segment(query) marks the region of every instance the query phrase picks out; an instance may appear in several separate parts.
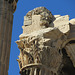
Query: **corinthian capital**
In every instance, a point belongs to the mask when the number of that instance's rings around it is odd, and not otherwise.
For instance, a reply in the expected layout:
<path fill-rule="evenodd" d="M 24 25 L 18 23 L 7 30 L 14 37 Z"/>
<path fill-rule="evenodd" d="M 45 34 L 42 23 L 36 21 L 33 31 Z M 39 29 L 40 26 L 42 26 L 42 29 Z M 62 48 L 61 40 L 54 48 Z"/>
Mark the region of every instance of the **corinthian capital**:
<path fill-rule="evenodd" d="M 13 10 L 13 14 L 15 12 L 17 5 L 18 0 L 6 0 L 4 1 L 8 1 L 9 4 L 11 4 Z"/>

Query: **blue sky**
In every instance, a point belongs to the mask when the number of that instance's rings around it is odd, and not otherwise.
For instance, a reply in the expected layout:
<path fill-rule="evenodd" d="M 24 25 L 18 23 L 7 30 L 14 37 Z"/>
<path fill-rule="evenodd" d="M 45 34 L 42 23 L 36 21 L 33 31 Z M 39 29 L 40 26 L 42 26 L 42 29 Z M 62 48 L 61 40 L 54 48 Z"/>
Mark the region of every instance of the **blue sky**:
<path fill-rule="evenodd" d="M 75 0 L 19 0 L 17 4 L 17 8 L 14 14 L 13 25 L 12 33 L 11 48 L 10 55 L 9 68 L 8 75 L 19 75 L 19 69 L 18 62 L 15 60 L 18 59 L 19 51 L 19 50 L 16 43 L 14 42 L 17 40 L 19 40 L 19 35 L 22 34 L 23 30 L 22 29 L 24 17 L 28 11 L 29 11 L 37 7 L 44 6 L 45 7 L 52 12 L 53 15 L 59 15 L 57 14 L 64 15 L 69 15 L 70 17 L 70 19 L 75 18 Z"/>

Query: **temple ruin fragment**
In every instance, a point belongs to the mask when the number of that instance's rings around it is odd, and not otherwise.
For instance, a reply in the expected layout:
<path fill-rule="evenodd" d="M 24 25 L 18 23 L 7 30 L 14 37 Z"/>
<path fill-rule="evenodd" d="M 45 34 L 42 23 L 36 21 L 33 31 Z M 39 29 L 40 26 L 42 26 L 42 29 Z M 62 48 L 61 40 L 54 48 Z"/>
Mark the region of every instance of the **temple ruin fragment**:
<path fill-rule="evenodd" d="M 25 15 L 27 16 L 24 16 L 24 25 L 22 26 L 23 30 L 23 33 L 18 37 L 21 39 L 16 41 L 16 42 L 20 51 L 19 59 L 17 59 L 18 63 L 19 63 L 20 73 L 22 75 L 75 75 L 75 19 L 73 19 L 69 20 L 69 15 L 63 15 L 65 16 L 57 15 L 52 15 L 52 14 L 49 10 L 44 7 L 39 7 L 37 8 L 36 8 L 30 11 Z"/>

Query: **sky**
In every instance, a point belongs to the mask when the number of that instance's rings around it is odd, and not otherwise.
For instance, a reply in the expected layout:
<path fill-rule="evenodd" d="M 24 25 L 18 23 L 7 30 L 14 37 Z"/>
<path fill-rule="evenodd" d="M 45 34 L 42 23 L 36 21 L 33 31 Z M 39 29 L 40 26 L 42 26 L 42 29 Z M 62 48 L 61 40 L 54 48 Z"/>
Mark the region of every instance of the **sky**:
<path fill-rule="evenodd" d="M 16 58 L 17 60 L 20 52 L 16 43 L 14 42 L 18 40 L 19 40 L 19 35 L 22 34 L 23 30 L 22 29 L 24 18 L 24 17 L 28 11 L 29 11 L 37 7 L 44 6 L 45 7 L 52 12 L 53 15 L 61 15 L 61 16 L 65 15 L 69 15 L 70 17 L 70 19 L 75 18 L 75 0 L 19 0 L 17 4 L 17 8 L 14 14 L 12 15 L 14 15 L 13 22 L 12 34 L 11 47 L 10 55 L 9 68 L 8 75 L 21 75 L 19 73 L 20 69 L 19 71 L 18 61 L 17 63 Z"/>

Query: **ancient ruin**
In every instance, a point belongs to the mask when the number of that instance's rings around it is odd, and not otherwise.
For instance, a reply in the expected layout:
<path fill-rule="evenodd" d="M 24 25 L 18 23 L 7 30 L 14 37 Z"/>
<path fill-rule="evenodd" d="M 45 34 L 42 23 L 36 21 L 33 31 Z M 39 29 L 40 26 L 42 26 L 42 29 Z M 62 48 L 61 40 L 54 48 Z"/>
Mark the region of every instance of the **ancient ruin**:
<path fill-rule="evenodd" d="M 18 63 L 19 63 L 20 73 L 22 75 L 75 75 L 75 19 L 71 19 L 69 22 L 69 16 L 67 15 L 62 16 L 60 15 L 52 15 L 52 14 L 49 10 L 44 7 L 40 7 L 36 8 L 28 12 L 26 16 L 24 16 L 24 25 L 22 26 L 23 30 L 23 33 L 18 37 L 21 39 L 16 41 L 16 42 L 20 51 L 19 59 L 17 59 Z"/>
<path fill-rule="evenodd" d="M 11 40 L 12 29 L 13 21 L 13 13 L 14 13 L 16 9 L 16 5 L 18 1 L 19 0 L 0 0 L 0 75 L 8 75 L 9 63 L 10 52 Z"/>

